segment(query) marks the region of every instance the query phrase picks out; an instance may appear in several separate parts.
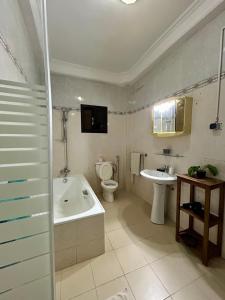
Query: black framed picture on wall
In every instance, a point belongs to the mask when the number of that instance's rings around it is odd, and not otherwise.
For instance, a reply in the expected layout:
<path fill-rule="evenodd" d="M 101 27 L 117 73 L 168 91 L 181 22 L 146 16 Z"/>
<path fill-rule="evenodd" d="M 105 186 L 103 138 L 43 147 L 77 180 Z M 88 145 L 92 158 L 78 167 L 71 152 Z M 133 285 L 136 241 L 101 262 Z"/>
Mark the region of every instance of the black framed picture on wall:
<path fill-rule="evenodd" d="M 84 133 L 107 133 L 108 131 L 108 108 L 104 106 L 99 106 L 91 105 L 81 104 L 81 132 Z"/>

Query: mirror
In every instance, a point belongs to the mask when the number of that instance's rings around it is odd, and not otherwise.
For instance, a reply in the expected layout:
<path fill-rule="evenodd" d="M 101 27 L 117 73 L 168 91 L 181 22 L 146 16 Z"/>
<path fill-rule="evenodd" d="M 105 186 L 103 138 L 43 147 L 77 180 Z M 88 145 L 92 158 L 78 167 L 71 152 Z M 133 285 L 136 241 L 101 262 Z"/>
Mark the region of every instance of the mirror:
<path fill-rule="evenodd" d="M 190 134 L 191 130 L 192 109 L 192 105 L 193 99 L 190 97 L 181 97 L 177 98 L 172 98 L 161 101 L 153 106 L 152 117 L 153 122 L 152 126 L 153 130 L 153 135 L 160 137 L 170 137 L 180 135 Z"/>

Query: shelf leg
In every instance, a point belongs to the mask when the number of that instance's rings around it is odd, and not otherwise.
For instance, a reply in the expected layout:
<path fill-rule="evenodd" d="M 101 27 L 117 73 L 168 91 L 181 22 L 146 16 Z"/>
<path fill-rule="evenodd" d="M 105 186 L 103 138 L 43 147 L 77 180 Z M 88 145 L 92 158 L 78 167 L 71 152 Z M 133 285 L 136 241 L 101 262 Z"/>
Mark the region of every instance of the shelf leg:
<path fill-rule="evenodd" d="M 208 254 L 209 238 L 209 227 L 210 209 L 210 203 L 211 191 L 210 189 L 206 189 L 205 192 L 205 199 L 204 216 L 204 228 L 203 243 L 202 256 L 202 260 L 203 264 L 207 266 L 208 264 L 208 258 L 209 252 Z"/>
<path fill-rule="evenodd" d="M 176 215 L 176 241 L 179 242 L 179 238 L 180 222 L 180 207 L 181 191 L 181 181 L 179 177 L 177 180 L 177 198 Z"/>
<path fill-rule="evenodd" d="M 191 203 L 195 201 L 195 186 L 192 184 L 190 184 L 190 201 Z M 194 219 L 193 216 L 189 215 L 189 229 L 191 229 L 192 231 L 194 223 Z"/>
<path fill-rule="evenodd" d="M 224 184 L 220 187 L 219 196 L 219 206 L 218 213 L 219 219 L 218 224 L 217 241 L 218 255 L 221 256 L 222 248 L 222 242 L 223 228 L 223 224 L 224 206 L 225 189 L 225 185 Z"/>

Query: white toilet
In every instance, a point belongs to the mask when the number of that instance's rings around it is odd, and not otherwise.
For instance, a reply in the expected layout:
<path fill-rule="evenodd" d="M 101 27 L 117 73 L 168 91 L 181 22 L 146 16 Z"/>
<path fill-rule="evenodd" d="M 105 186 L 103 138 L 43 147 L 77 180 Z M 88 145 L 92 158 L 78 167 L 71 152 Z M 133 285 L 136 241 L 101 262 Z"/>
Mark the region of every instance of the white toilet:
<path fill-rule="evenodd" d="M 108 202 L 112 202 L 114 201 L 114 197 L 113 193 L 117 190 L 118 186 L 118 182 L 111 180 L 111 179 L 113 175 L 113 167 L 111 162 L 100 161 L 102 162 L 96 162 L 96 171 L 97 175 L 101 180 L 101 184 L 103 191 L 103 196 L 104 200 Z"/>

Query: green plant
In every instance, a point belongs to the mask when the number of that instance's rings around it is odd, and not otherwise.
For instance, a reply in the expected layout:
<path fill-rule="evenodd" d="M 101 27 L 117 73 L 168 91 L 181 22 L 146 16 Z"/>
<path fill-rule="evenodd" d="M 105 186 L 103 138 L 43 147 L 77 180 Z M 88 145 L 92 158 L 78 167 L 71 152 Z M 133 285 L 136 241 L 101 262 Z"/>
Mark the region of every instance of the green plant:
<path fill-rule="evenodd" d="M 200 168 L 200 166 L 192 166 L 188 168 L 188 175 L 192 177 L 196 175 L 197 172 Z"/>
<path fill-rule="evenodd" d="M 209 172 L 214 176 L 218 175 L 218 170 L 216 166 L 209 164 L 206 165 L 202 167 L 200 166 L 192 166 L 188 168 L 188 175 L 192 177 L 196 175 L 197 173 L 197 171 L 206 171 L 208 169 Z"/>
<path fill-rule="evenodd" d="M 214 176 L 218 175 L 218 171 L 217 167 L 213 166 L 215 165 L 207 164 L 208 165 L 204 166 L 204 169 L 208 169 L 210 173 Z"/>

